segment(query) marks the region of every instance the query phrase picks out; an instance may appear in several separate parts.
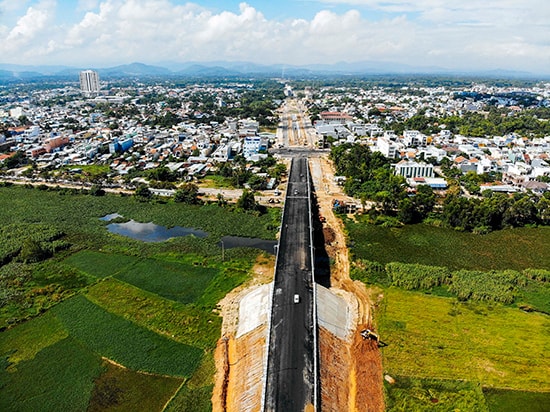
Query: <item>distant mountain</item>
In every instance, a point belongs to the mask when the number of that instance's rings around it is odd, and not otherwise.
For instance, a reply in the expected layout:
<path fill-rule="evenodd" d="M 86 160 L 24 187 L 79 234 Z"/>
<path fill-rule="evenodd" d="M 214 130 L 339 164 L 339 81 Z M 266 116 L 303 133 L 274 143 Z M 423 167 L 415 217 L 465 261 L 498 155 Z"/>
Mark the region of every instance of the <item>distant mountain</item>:
<path fill-rule="evenodd" d="M 278 64 L 267 65 L 240 61 L 191 62 L 166 62 L 161 65 L 150 65 L 138 62 L 129 64 L 103 68 L 95 68 L 99 73 L 101 79 L 129 77 L 172 77 L 176 76 L 193 77 L 237 77 L 241 76 L 304 77 L 344 75 L 358 76 L 363 75 L 380 75 L 389 74 L 404 75 L 411 74 L 473 76 L 512 78 L 530 78 L 541 77 L 526 72 L 507 70 L 475 71 L 457 71 L 434 66 L 415 66 L 390 62 L 363 61 L 357 62 L 340 62 L 333 64 L 290 65 Z M 46 79 L 73 79 L 78 82 L 78 74 L 83 68 L 64 66 L 30 66 L 7 64 L 0 64 L 0 82 L 13 82 Z"/>
<path fill-rule="evenodd" d="M 105 76 L 164 76 L 172 74 L 171 71 L 163 67 L 147 65 L 142 63 L 135 62 L 127 65 L 122 65 L 109 68 L 97 69 L 100 76 L 104 75 Z"/>
<path fill-rule="evenodd" d="M 224 67 L 218 66 L 209 66 L 198 64 L 194 64 L 186 68 L 176 72 L 176 74 L 187 76 L 205 76 L 209 77 L 222 76 L 238 76 L 243 74 L 241 72 L 232 70 Z"/>

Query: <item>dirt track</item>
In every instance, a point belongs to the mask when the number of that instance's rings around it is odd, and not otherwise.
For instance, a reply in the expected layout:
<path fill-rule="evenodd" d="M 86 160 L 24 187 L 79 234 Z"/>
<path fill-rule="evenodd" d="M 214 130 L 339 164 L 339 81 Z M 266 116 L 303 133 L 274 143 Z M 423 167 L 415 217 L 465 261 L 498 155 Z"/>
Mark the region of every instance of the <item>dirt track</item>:
<path fill-rule="evenodd" d="M 342 222 L 332 211 L 332 202 L 333 198 L 349 200 L 343 193 L 341 187 L 334 183 L 334 173 L 330 162 L 325 158 L 311 158 L 310 165 L 320 211 L 326 219 L 324 233 L 330 235 L 325 237 L 327 254 L 335 261 L 331 268 L 331 289 L 340 289 L 353 293 L 357 299 L 349 304 L 357 304 L 358 323 L 351 341 L 343 341 L 324 329 L 320 330 L 322 411 L 384 411 L 381 355 L 375 342 L 363 339 L 360 335 L 360 331 L 367 328 L 373 329 L 371 314 L 372 303 L 364 283 L 351 281 L 349 274 L 350 262 Z"/>

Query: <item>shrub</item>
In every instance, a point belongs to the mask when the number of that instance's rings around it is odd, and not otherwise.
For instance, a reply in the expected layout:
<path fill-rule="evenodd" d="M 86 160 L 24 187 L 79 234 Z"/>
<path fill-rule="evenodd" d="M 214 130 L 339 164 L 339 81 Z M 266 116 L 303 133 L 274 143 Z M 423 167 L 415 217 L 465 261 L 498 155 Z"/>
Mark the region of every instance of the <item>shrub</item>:
<path fill-rule="evenodd" d="M 418 264 L 407 264 L 399 262 L 393 262 L 387 264 L 385 268 L 387 273 L 391 280 L 393 285 L 401 287 L 408 290 L 428 289 L 448 283 L 450 277 L 450 273 L 448 269 L 444 267 L 430 266 Z"/>
<path fill-rule="evenodd" d="M 449 290 L 453 293 L 457 295 L 458 299 L 463 300 L 494 301 L 509 304 L 513 302 L 517 293 L 517 286 L 523 286 L 525 279 L 519 272 L 510 270 L 502 271 L 492 271 L 488 272 L 460 270 L 453 273 Z"/>
<path fill-rule="evenodd" d="M 550 272 L 549 270 L 528 268 L 523 271 L 523 273 L 527 278 L 541 282 L 549 282 L 550 280 Z"/>

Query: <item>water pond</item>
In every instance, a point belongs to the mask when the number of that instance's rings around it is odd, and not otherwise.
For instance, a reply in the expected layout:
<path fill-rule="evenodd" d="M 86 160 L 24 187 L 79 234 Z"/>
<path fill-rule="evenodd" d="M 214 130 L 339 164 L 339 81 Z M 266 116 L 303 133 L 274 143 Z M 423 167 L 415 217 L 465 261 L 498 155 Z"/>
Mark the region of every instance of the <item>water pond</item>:
<path fill-rule="evenodd" d="M 109 232 L 129 237 L 133 239 L 148 242 L 162 242 L 172 238 L 193 235 L 202 238 L 209 236 L 207 232 L 198 229 L 176 226 L 169 228 L 152 223 L 142 223 L 131 220 L 124 223 L 112 223 L 106 226 Z"/>
<path fill-rule="evenodd" d="M 279 243 L 275 240 L 266 240 L 257 238 L 253 238 L 233 236 L 225 236 L 221 238 L 221 244 L 223 241 L 223 247 L 227 249 L 241 247 L 246 247 L 255 248 L 266 251 L 267 253 L 274 254 L 274 247 Z"/>

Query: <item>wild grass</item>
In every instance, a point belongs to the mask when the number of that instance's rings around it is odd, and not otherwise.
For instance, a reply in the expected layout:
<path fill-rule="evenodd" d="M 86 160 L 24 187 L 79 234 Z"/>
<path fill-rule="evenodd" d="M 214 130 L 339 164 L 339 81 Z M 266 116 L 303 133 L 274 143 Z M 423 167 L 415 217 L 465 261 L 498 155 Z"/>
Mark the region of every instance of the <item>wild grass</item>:
<path fill-rule="evenodd" d="M 164 406 L 182 383 L 183 379 L 139 373 L 105 362 L 104 371 L 95 381 L 88 407 L 86 412 L 100 412 L 108 410 L 125 411 L 131 412 L 136 411 L 161 411 Z"/>
<path fill-rule="evenodd" d="M 476 384 L 468 382 L 415 378 L 400 376 L 395 376 L 396 383 L 392 385 L 385 383 L 386 403 L 386 412 L 408 411 L 412 412 L 431 411 L 466 411 L 489 412 L 480 386 Z"/>
<path fill-rule="evenodd" d="M 385 297 L 377 317 L 378 329 L 382 340 L 389 345 L 382 349 L 384 367 L 392 375 L 453 380 L 464 380 L 492 387 L 528 390 L 550 391 L 550 358 L 546 355 L 550 349 L 550 319 L 544 314 L 522 312 L 499 304 L 477 303 L 460 303 L 453 299 L 431 296 L 416 292 L 403 291 L 393 287 L 385 290 Z"/>
<path fill-rule="evenodd" d="M 55 343 L 68 337 L 68 332 L 64 329 L 62 324 L 50 311 L 43 315 L 22 324 L 17 327 L 4 332 L 0 334 L 0 357 L 6 357 L 11 369 L 17 366 L 19 362 L 31 360 L 43 349 Z"/>
<path fill-rule="evenodd" d="M 139 260 L 116 275 L 116 278 L 140 288 L 157 294 L 168 299 L 183 303 L 191 303 L 196 301 L 202 294 L 212 279 L 216 276 L 217 272 L 215 268 L 199 265 L 196 266 L 184 263 L 173 262 L 156 259 L 144 259 Z"/>
<path fill-rule="evenodd" d="M 550 393 L 502 390 L 501 389 L 485 388 L 483 391 L 485 396 L 487 405 L 490 412 L 515 412 L 519 411 L 540 412 L 546 412 L 550 410 Z"/>
<path fill-rule="evenodd" d="M 103 253 L 90 250 L 82 250 L 70 256 L 63 262 L 96 278 L 103 278 L 115 275 L 136 262 L 136 258 L 133 256 L 118 254 Z"/>
<path fill-rule="evenodd" d="M 484 235 L 479 235 L 426 225 L 409 225 L 399 228 L 387 228 L 368 224 L 360 217 L 357 223 L 347 219 L 346 226 L 350 239 L 351 251 L 355 257 L 385 264 L 394 261 L 446 267 L 452 270 L 464 269 L 473 270 L 522 270 L 528 268 L 550 268 L 550 254 L 546 251 L 550 250 L 550 227 L 524 228 L 497 231 Z"/>
<path fill-rule="evenodd" d="M 86 293 L 86 297 L 109 312 L 128 320 L 137 325 L 152 331 L 160 335 L 166 336 L 175 341 L 207 350 L 212 350 L 220 333 L 221 319 L 210 310 L 206 311 L 191 305 L 187 305 L 162 298 L 154 294 L 125 283 L 116 279 L 108 279 L 91 287 Z"/>
<path fill-rule="evenodd" d="M 203 361 L 191 379 L 183 386 L 179 390 L 167 406 L 165 412 L 180 412 L 184 411 L 195 412 L 208 412 L 212 410 L 211 398 L 214 384 L 213 379 L 215 371 L 215 365 L 212 353 L 207 353 L 203 359 Z"/>

